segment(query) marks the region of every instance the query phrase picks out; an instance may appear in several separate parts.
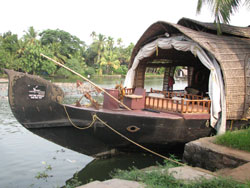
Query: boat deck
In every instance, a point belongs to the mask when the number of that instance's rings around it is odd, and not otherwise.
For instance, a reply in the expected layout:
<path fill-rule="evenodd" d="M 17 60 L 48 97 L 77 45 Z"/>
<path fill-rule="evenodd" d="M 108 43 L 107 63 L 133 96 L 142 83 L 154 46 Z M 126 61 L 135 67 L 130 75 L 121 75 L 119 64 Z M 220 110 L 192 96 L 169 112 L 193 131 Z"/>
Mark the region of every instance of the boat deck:
<path fill-rule="evenodd" d="M 210 115 L 209 114 L 201 113 L 194 113 L 184 114 L 176 112 L 161 111 L 149 109 L 135 110 L 128 110 L 123 108 L 113 109 L 113 110 L 101 108 L 98 110 L 92 107 L 77 107 L 74 105 L 65 105 L 67 106 L 84 110 L 86 110 L 98 113 L 98 112 L 112 114 L 121 114 L 131 116 L 137 116 L 150 117 L 154 117 L 168 119 L 209 119 L 210 117 Z"/>
<path fill-rule="evenodd" d="M 78 108 L 88 111 L 112 114 L 116 115 L 117 114 L 132 116 L 151 117 L 169 119 L 210 119 L 210 110 L 211 100 L 204 100 L 203 96 L 187 94 L 182 92 L 172 92 L 164 91 L 152 90 L 147 94 L 144 89 L 140 88 L 139 91 L 142 93 L 137 94 L 135 89 L 126 90 L 126 94 L 124 97 L 123 102 L 128 108 L 126 109 L 120 105 L 112 99 L 110 97 L 104 96 L 104 104 L 98 107 L 97 108 L 98 104 L 93 104 L 92 107 L 78 107 L 71 105 L 71 107 Z M 106 90 L 111 93 L 115 90 Z M 93 107 L 96 106 L 96 108 Z"/>

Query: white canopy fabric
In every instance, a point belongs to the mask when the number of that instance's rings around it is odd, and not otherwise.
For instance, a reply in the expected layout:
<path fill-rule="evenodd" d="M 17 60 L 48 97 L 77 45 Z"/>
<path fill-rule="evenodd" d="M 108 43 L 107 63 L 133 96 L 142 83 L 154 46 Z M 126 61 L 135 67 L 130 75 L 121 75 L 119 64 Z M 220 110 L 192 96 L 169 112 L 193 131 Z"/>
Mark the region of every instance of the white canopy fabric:
<path fill-rule="evenodd" d="M 141 60 L 152 55 L 158 47 L 162 49 L 171 49 L 173 48 L 179 51 L 191 51 L 194 55 L 198 57 L 201 62 L 205 66 L 210 70 L 209 85 L 209 96 L 211 100 L 210 121 L 210 125 L 216 128 L 218 134 L 224 133 L 226 129 L 226 106 L 225 97 L 224 84 L 221 72 L 220 67 L 215 58 L 208 52 L 207 53 L 195 42 L 188 39 L 183 36 L 176 36 L 178 37 L 163 38 L 159 38 L 152 42 L 147 44 L 141 48 L 135 58 L 131 68 L 128 71 L 124 83 L 124 87 L 128 88 L 132 88 L 134 84 L 135 71 L 139 64 Z"/>

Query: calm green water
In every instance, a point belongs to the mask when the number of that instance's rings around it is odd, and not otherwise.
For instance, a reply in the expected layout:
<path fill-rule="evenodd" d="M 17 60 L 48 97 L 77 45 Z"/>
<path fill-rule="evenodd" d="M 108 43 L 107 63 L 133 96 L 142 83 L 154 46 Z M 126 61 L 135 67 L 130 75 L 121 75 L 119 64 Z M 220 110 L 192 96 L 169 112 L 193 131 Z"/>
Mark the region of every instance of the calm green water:
<path fill-rule="evenodd" d="M 125 156 L 121 156 L 106 160 L 93 160 L 93 158 L 70 150 L 50 142 L 33 134 L 21 126 L 13 116 L 8 103 L 7 92 L 7 83 L 0 83 L 0 152 L 0 188 L 15 188 L 38 187 L 46 187 L 51 188 L 64 186 L 67 180 L 71 179 L 76 172 L 79 172 L 79 177 L 82 182 L 86 182 L 90 179 L 94 179 L 100 180 L 108 178 L 108 174 L 114 169 L 119 168 L 123 169 L 132 166 L 136 166 L 139 168 L 143 168 L 154 164 L 162 159 L 149 155 L 141 154 L 130 154 Z M 115 78 L 96 78 L 92 80 L 102 87 L 113 88 L 116 83 L 120 83 L 123 78 Z M 150 89 L 152 87 L 156 89 L 161 89 L 162 85 L 161 78 L 152 78 L 146 81 L 146 89 Z M 177 81 L 174 89 L 182 89 L 186 86 L 186 82 L 182 81 Z M 46 173 L 49 177 L 39 179 L 35 177 L 40 173 Z M 70 88 L 65 85 L 64 90 L 68 95 L 72 94 Z"/>

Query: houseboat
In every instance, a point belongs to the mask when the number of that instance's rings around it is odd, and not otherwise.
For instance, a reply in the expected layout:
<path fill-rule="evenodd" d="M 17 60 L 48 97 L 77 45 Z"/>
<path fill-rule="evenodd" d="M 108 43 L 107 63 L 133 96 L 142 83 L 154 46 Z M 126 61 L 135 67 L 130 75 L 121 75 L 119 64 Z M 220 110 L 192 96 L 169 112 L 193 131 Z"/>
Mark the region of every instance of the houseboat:
<path fill-rule="evenodd" d="M 160 21 L 153 24 L 147 29 L 138 41 L 133 50 L 129 67 L 122 89 L 109 89 L 101 88 L 103 95 L 103 104 L 98 104 L 86 92 L 84 96 L 90 101 L 91 106 L 85 106 L 77 101 L 73 104 L 67 104 L 63 103 L 64 93 L 60 87 L 40 77 L 10 70 L 5 70 L 9 77 L 9 103 L 12 111 L 17 120 L 26 128 L 32 132 L 57 144 L 87 155 L 98 157 L 119 151 L 132 149 L 142 146 L 154 151 L 164 151 L 169 145 L 182 144 L 203 137 L 209 136 L 212 132 L 223 133 L 229 125 L 233 126 L 242 121 L 248 122 L 250 98 L 249 84 L 250 72 L 250 28 L 245 28 L 226 25 L 222 25 L 222 35 L 217 35 L 215 26 L 211 23 L 204 23 L 189 19 L 183 18 L 176 24 Z M 164 67 L 164 73 L 162 90 L 152 88 L 148 91 L 144 90 L 145 74 L 146 70 L 151 67 L 156 68 Z M 177 67 L 186 67 L 188 84 L 185 90 L 179 91 L 172 90 L 173 79 Z M 94 87 L 100 91 L 99 87 Z"/>

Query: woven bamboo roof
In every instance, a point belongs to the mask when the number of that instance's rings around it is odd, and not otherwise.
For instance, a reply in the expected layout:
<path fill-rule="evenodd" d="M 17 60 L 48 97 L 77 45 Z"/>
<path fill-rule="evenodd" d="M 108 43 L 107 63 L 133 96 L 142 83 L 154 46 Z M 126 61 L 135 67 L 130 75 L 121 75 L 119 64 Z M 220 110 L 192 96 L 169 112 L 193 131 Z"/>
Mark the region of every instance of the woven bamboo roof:
<path fill-rule="evenodd" d="M 210 32 L 216 34 L 217 32 L 217 28 L 215 24 L 216 23 L 209 23 L 201 22 L 194 20 L 186 18 L 183 18 L 178 21 L 178 24 L 189 28 L 194 30 L 206 32 Z M 224 24 L 221 24 L 221 29 L 223 34 L 226 35 L 232 35 L 240 37 L 250 38 L 250 27 L 241 27 Z"/>
<path fill-rule="evenodd" d="M 223 35 L 216 35 L 216 28 L 213 23 L 204 23 L 189 19 L 183 18 L 176 24 L 160 21 L 153 24 L 146 30 L 135 46 L 133 50 L 129 67 L 131 68 L 134 58 L 142 46 L 158 38 L 163 36 L 166 32 L 170 34 L 170 36 L 181 34 L 191 39 L 200 45 L 204 49 L 210 52 L 217 60 L 221 68 L 225 84 L 227 113 L 227 119 L 241 119 L 250 105 L 250 71 L 248 67 L 250 63 L 250 28 L 248 27 L 244 28 L 227 25 L 222 26 Z M 246 65 L 247 69 L 244 69 Z"/>

